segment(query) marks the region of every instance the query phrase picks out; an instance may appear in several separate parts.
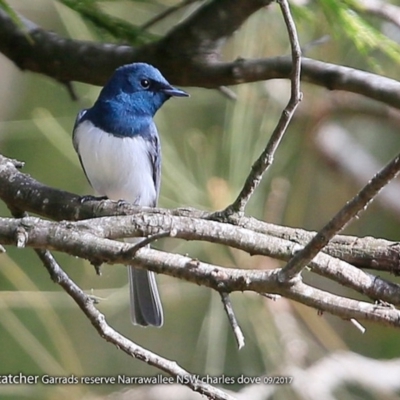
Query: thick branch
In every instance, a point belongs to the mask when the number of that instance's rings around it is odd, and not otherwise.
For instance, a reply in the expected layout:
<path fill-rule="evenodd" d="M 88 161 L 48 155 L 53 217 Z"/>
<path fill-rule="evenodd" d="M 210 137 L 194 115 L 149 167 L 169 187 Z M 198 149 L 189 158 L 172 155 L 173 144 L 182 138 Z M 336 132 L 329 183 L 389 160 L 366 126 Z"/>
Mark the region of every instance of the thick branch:
<path fill-rule="evenodd" d="M 342 235 L 336 235 L 332 239 L 323 250 L 323 251 L 331 256 L 347 262 L 360 268 L 376 269 L 380 271 L 388 271 L 397 275 L 400 273 L 400 243 L 372 237 L 361 237 Z M 292 241 L 304 247 L 318 232 L 307 231 L 299 228 L 293 228 L 266 223 L 253 218 L 243 217 L 235 220 L 236 224 L 253 231 Z"/>
<path fill-rule="evenodd" d="M 102 44 L 78 41 L 63 38 L 54 33 L 46 31 L 24 18 L 26 31 L 21 30 L 4 11 L 0 9 L 0 51 L 14 62 L 19 68 L 48 75 L 62 82 L 79 81 L 100 85 L 104 84 L 115 68 L 121 65 L 138 61 L 148 62 L 160 68 L 168 79 L 180 85 L 184 80 L 190 86 L 191 75 L 196 69 L 196 64 L 202 64 L 216 58 L 221 45 L 254 12 L 271 3 L 271 0 L 218 0 L 208 2 L 190 17 L 159 41 L 136 48 L 111 44 Z"/>
<path fill-rule="evenodd" d="M 303 284 L 299 278 L 289 282 L 283 282 L 279 280 L 280 269 L 268 271 L 229 269 L 204 263 L 184 256 L 146 249 L 141 249 L 132 255 L 132 244 L 101 238 L 92 233 L 89 224 L 81 222 L 75 223 L 70 222 L 58 223 L 31 218 L 23 218 L 19 220 L 11 219 L 0 219 L 0 241 L 5 244 L 16 244 L 20 247 L 28 246 L 40 249 L 52 249 L 97 262 L 120 263 L 128 265 L 134 262 L 135 266 L 142 267 L 158 273 L 162 273 L 212 288 L 220 292 L 226 292 L 250 290 L 259 293 L 276 293 L 321 310 L 330 312 L 341 317 L 374 320 L 392 324 L 400 324 L 400 319 L 396 322 L 394 318 L 375 314 L 373 305 L 339 297 Z M 348 265 L 330 264 L 330 257 L 319 253 L 312 265 L 319 273 L 332 278 L 374 298 L 400 303 L 399 286 L 364 273 Z M 114 224 L 120 227 L 123 216 Z M 111 218 L 104 218 L 103 221 L 108 224 Z M 246 242 L 239 236 L 238 241 Z M 364 315 L 362 310 L 370 310 Z M 93 228 L 96 232 L 100 229 Z M 175 229 L 177 235 L 179 230 Z"/>
<path fill-rule="evenodd" d="M 25 30 L 21 30 L 11 19 L 4 10 L 0 9 L 0 51 L 21 69 L 44 74 L 62 82 L 67 82 L 75 80 L 90 83 L 104 83 L 115 68 L 122 64 L 128 63 L 132 58 L 140 57 L 141 53 L 132 47 L 79 41 L 64 38 L 52 32 L 46 31 L 28 20 L 23 19 Z M 141 50 L 143 54 L 150 50 L 151 46 L 143 46 Z M 69 71 L 76 71 L 76 79 L 74 79 Z"/>
<path fill-rule="evenodd" d="M 79 81 L 99 85 L 103 85 L 116 67 L 120 65 L 137 61 L 144 61 L 156 65 L 170 81 L 177 85 L 213 88 L 263 80 L 282 78 L 289 78 L 292 65 L 290 56 L 248 60 L 240 59 L 233 62 L 220 62 L 210 61 L 210 49 L 216 49 L 222 40 L 232 33 L 230 26 L 225 26 L 225 32 L 220 26 L 216 17 L 222 18 L 224 22 L 232 15 L 236 15 L 234 26 L 239 26 L 249 15 L 249 11 L 255 11 L 270 2 L 259 0 L 238 0 L 230 2 L 215 1 L 210 3 L 209 7 L 213 6 L 215 11 L 214 28 L 206 35 L 206 39 L 212 41 L 206 47 L 205 57 L 201 63 L 202 55 L 200 50 L 192 63 L 187 54 L 193 55 L 196 50 L 191 41 L 184 39 L 191 29 L 206 34 L 200 19 L 193 16 L 191 21 L 194 25 L 182 24 L 159 42 L 146 45 L 136 49 L 128 46 L 77 41 L 63 38 L 54 33 L 47 32 L 26 20 L 27 30 L 35 41 L 32 46 L 24 31 L 18 28 L 4 11 L 0 10 L 0 51 L 22 69 L 44 74 L 62 82 Z M 400 83 L 394 80 L 370 73 L 346 67 L 303 58 L 301 66 L 302 72 L 302 80 L 332 90 L 342 90 L 360 94 L 400 109 Z M 227 13 L 223 7 L 226 2 L 233 5 L 228 9 L 232 14 Z M 243 9 L 248 10 L 239 15 L 237 10 Z M 198 13 L 206 11 L 200 9 Z"/>
<path fill-rule="evenodd" d="M 171 54 L 177 52 L 185 56 L 185 61 L 195 64 L 197 63 L 201 64 L 218 60 L 220 56 L 221 47 L 225 42 L 253 13 L 270 4 L 273 0 L 218 0 L 206 3 L 206 4 L 184 21 L 178 25 L 160 41 L 159 51 L 164 51 Z"/>
<path fill-rule="evenodd" d="M 347 67 L 315 60 L 303 57 L 301 65 L 301 77 L 302 81 L 308 82 L 325 88 L 329 90 L 340 90 L 360 94 L 364 96 L 387 104 L 400 109 L 400 83 L 395 80 L 371 73 Z M 216 81 L 223 85 L 229 85 L 246 82 L 253 82 L 263 80 L 289 78 L 292 65 L 290 56 L 281 56 L 267 59 L 238 60 L 232 63 L 224 63 L 214 64 L 207 68 L 207 79 L 212 85 Z"/>
<path fill-rule="evenodd" d="M 40 215 L 57 221 L 64 220 L 79 220 L 106 216 L 125 215 L 137 215 L 136 224 L 153 215 L 159 218 L 177 216 L 192 218 L 190 224 L 197 224 L 206 219 L 209 214 L 195 209 L 179 209 L 175 210 L 153 209 L 144 210 L 127 203 L 120 203 L 109 201 L 93 201 L 81 202 L 80 197 L 74 194 L 46 186 L 27 175 L 20 172 L 15 166 L 16 161 L 10 160 L 0 155 L 0 197 L 8 206 Z M 324 250 L 328 254 L 363 268 L 370 268 L 398 273 L 400 268 L 400 247 L 398 243 L 369 237 L 365 238 L 359 238 L 341 235 L 334 238 Z M 291 245 L 281 242 L 282 246 L 277 246 L 275 252 L 272 239 L 263 238 L 269 242 L 260 242 L 266 250 L 261 254 L 268 255 L 287 261 L 293 254 L 292 249 L 294 244 L 306 245 L 316 233 L 299 229 L 295 229 L 266 223 L 252 218 L 242 217 L 225 225 L 233 229 L 236 224 L 251 231 L 291 241 Z M 167 231 L 172 229 L 167 219 L 166 224 L 160 226 Z M 199 236 L 185 236 L 186 240 L 194 239 L 199 240 Z M 245 249 L 252 254 L 257 249 L 253 247 Z M 155 234 L 157 231 L 146 231 L 144 235 Z M 231 245 L 229 238 L 222 244 Z M 118 235 L 123 236 L 123 232 L 113 232 Z M 215 234 L 211 240 L 218 240 Z M 140 229 L 146 229 L 144 224 Z M 249 235 L 250 239 L 256 236 Z"/>
<path fill-rule="evenodd" d="M 24 218 L 19 220 L 0 218 L 0 242 L 6 244 L 16 244 L 19 248 L 28 245 L 38 248 L 54 249 L 87 259 L 97 263 L 108 262 L 121 262 L 125 264 L 131 263 L 138 249 L 136 245 L 131 246 L 118 242 L 114 242 L 108 239 L 137 236 L 152 236 L 167 231 L 176 238 L 205 241 L 227 245 L 244 251 L 253 254 L 268 256 L 288 261 L 295 253 L 297 245 L 289 241 L 267 236 L 227 224 L 212 221 L 198 220 L 188 217 L 140 214 L 133 217 L 106 217 L 88 221 L 55 223 L 34 218 Z M 368 296 L 374 300 L 380 300 L 400 306 L 400 286 L 369 274 L 351 265 L 320 252 L 310 264 L 313 271 Z M 183 277 L 189 280 L 193 278 Z"/>

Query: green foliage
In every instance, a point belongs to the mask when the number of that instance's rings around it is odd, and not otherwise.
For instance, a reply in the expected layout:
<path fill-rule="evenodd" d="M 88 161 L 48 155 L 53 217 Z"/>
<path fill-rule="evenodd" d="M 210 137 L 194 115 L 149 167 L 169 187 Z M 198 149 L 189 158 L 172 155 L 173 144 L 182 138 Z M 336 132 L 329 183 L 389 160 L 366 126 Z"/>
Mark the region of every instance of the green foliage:
<path fill-rule="evenodd" d="M 364 17 L 358 13 L 364 11 L 359 3 L 353 0 L 320 0 L 319 3 L 324 14 L 327 20 L 330 24 L 337 40 L 340 40 L 343 35 L 352 41 L 361 55 L 365 57 L 371 65 L 379 70 L 379 64 L 374 57 L 372 52 L 379 50 L 398 63 L 400 62 L 400 47 L 396 42 L 385 36 Z"/>
<path fill-rule="evenodd" d="M 23 24 L 19 16 L 15 11 L 9 4 L 6 0 L 0 0 L 0 8 L 1 8 L 7 12 L 8 14 L 12 19 L 15 24 L 21 28 L 23 28 Z"/>
<path fill-rule="evenodd" d="M 24 31 L 26 31 L 25 26 L 17 12 L 15 12 L 14 8 L 10 6 L 10 4 L 5 0 L 0 0 L 0 8 L 1 8 L 8 14 L 15 24 L 19 27 Z M 26 33 L 26 35 L 28 39 L 31 43 L 33 43 L 32 39 L 28 33 Z"/>
<path fill-rule="evenodd" d="M 125 42 L 134 45 L 140 45 L 154 40 L 158 37 L 151 34 L 134 25 L 119 18 L 111 16 L 101 11 L 98 5 L 98 1 L 90 0 L 82 0 L 78 1 L 72 0 L 58 0 L 63 4 L 80 14 L 84 19 L 92 24 L 103 39 L 111 39 L 119 42 Z"/>

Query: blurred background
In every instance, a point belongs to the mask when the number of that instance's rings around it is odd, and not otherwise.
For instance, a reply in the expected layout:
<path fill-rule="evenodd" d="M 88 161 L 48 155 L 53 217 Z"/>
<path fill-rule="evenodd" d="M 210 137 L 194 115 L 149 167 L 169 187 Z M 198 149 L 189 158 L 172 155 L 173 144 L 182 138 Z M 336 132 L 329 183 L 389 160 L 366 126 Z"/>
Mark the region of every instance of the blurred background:
<path fill-rule="evenodd" d="M 163 329 L 144 329 L 131 326 L 128 307 L 127 273 L 123 266 L 103 266 L 101 278 L 86 261 L 55 253 L 57 260 L 74 281 L 84 290 L 101 298 L 99 308 L 113 327 L 138 344 L 177 362 L 186 369 L 200 375 L 287 375 L 310 367 L 332 354 L 356 354 L 375 359 L 397 359 L 400 355 L 400 336 L 398 330 L 366 323 L 364 335 L 349 322 L 282 299 L 275 302 L 250 293 L 234 293 L 231 297 L 247 346 L 238 351 L 218 294 L 207 289 L 164 276 L 157 277 L 166 315 Z M 269 171 L 249 204 L 247 214 L 269 222 L 312 230 L 320 229 L 400 148 L 400 113 L 384 105 L 351 93 L 333 92 L 303 83 L 304 98 Z M 171 208 L 187 206 L 214 211 L 226 207 L 235 199 L 253 163 L 264 147 L 288 99 L 290 88 L 289 81 L 275 80 L 242 85 L 230 88 L 238 96 L 235 102 L 216 90 L 185 88 L 192 96 L 188 99 L 171 99 L 157 115 L 156 120 L 161 136 L 163 157 L 160 207 Z M 0 375 L 17 374 L 76 376 L 156 375 L 160 372 L 130 357 L 102 340 L 71 299 L 52 281 L 32 250 L 7 247 L 7 253 L 0 255 Z M 71 134 L 76 114 L 82 108 L 91 107 L 101 88 L 73 82 L 79 100 L 74 102 L 64 86 L 44 76 L 18 70 L 13 63 L 0 54 L 0 153 L 26 162 L 23 172 L 48 185 L 82 195 L 92 193 L 72 146 Z M 395 79 L 399 78 L 399 58 L 396 44 L 391 49 L 377 31 L 397 42 L 400 36 L 399 26 L 372 15 L 361 14 L 376 31 L 365 29 L 353 13 L 347 26 L 331 11 L 332 1 L 292 3 L 301 44 L 305 48 L 307 57 L 375 72 Z M 290 54 L 290 48 L 279 7 L 274 4 L 253 15 L 229 41 L 223 51 L 226 61 L 241 57 L 258 58 Z M 105 34 L 83 20 L 77 12 L 54 0 L 9 0 L 10 6 L 37 24 L 62 36 L 83 40 L 109 40 Z M 348 234 L 399 240 L 400 183 L 393 182 L 347 230 Z M 250 257 L 239 251 L 210 244 L 167 239 L 156 242 L 155 247 L 228 267 L 249 268 L 276 268 L 279 262 L 261 257 Z M 121 385 L 0 385 L 0 399 L 43 399 L 100 398 L 128 388 Z M 101 9 L 108 14 L 124 18 L 139 26 L 176 2 L 172 0 L 101 2 Z M 366 383 L 342 381 L 331 398 L 352 399 L 398 398 L 393 389 L 371 390 Z M 247 399 L 265 398 L 288 399 L 314 397 L 304 389 L 296 392 L 289 386 L 277 387 L 274 394 L 248 394 Z M 196 2 L 151 28 L 152 34 L 161 35 L 200 6 Z M 308 283 L 356 298 L 360 297 L 317 276 L 308 276 Z M 0 201 L 0 216 L 10 216 L 7 208 Z M 244 388 L 236 384 L 225 388 L 236 391 Z M 378 42 L 366 47 L 369 35 Z M 321 375 L 309 386 L 320 384 Z M 190 399 L 190 393 L 178 398 Z M 395 282 L 397 277 L 385 276 Z"/>

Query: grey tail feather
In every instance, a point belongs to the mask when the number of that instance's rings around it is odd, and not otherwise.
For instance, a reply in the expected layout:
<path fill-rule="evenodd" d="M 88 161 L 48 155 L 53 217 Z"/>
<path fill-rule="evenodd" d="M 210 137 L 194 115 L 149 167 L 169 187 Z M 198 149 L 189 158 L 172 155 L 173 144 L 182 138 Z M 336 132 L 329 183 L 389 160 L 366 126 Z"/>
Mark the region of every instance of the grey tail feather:
<path fill-rule="evenodd" d="M 163 325 L 163 312 L 154 273 L 149 271 L 128 266 L 128 271 L 130 291 L 131 321 L 135 325 L 148 326 L 150 325 L 160 327 Z"/>

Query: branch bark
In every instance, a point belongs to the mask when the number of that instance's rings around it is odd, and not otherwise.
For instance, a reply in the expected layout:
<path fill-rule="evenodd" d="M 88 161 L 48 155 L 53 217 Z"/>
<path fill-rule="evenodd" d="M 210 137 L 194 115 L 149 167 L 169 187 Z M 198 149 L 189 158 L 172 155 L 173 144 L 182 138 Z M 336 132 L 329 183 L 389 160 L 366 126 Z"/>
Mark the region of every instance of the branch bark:
<path fill-rule="evenodd" d="M 217 53 L 228 37 L 253 13 L 270 4 L 271 0 L 249 0 L 221 1 L 211 1 L 201 8 L 189 20 L 178 26 L 158 42 L 147 44 L 137 48 L 124 45 L 94 43 L 68 39 L 42 29 L 24 18 L 25 30 L 18 28 L 4 11 L 0 9 L 0 51 L 21 69 L 43 74 L 62 82 L 78 81 L 102 86 L 117 66 L 138 61 L 143 61 L 153 64 L 162 70 L 167 79 L 177 85 L 211 88 L 272 79 L 289 79 L 292 67 L 291 57 L 285 56 L 262 59 L 240 59 L 230 62 L 221 62 Z M 301 58 L 302 80 L 331 90 L 342 90 L 359 94 L 400 109 L 400 83 L 392 79 L 355 69 L 306 58 Z M 202 33 L 204 38 L 200 43 L 193 32 Z M 30 42 L 27 33 L 33 39 L 34 45 Z M 202 20 L 204 14 L 211 20 Z"/>
<path fill-rule="evenodd" d="M 354 300 L 332 294 L 304 284 L 300 277 L 284 282 L 280 279 L 281 269 L 267 271 L 234 269 L 204 263 L 186 256 L 147 249 L 141 249 L 132 254 L 134 245 L 101 237 L 93 233 L 99 231 L 99 226 L 92 231 L 90 221 L 78 222 L 54 222 L 41 220 L 37 218 L 28 217 L 20 219 L 0 219 L 0 242 L 6 244 L 17 244 L 21 247 L 29 246 L 38 249 L 47 249 L 60 251 L 75 256 L 88 259 L 96 263 L 106 262 L 112 264 L 121 264 L 130 265 L 134 260 L 135 266 L 182 279 L 226 293 L 249 290 L 259 293 L 272 293 L 281 295 L 322 311 L 326 311 L 346 319 L 356 318 L 362 320 L 369 320 L 400 327 L 400 312 L 393 307 L 382 306 Z M 324 257 L 330 257 L 319 254 L 313 265 L 320 273 L 330 277 L 334 275 L 336 280 L 366 294 L 374 293 L 373 297 L 399 303 L 399 289 L 398 285 L 380 280 L 377 286 L 375 278 L 355 269 L 348 271 L 343 264 L 339 270 L 336 265 L 325 265 Z M 102 220 L 108 227 L 112 217 L 95 220 L 94 224 Z M 129 223 L 125 225 L 128 232 L 137 229 L 130 226 L 133 220 L 129 217 Z M 155 225 L 149 218 L 146 225 L 153 231 Z M 125 216 L 114 220 L 115 227 L 121 226 L 121 219 Z M 237 242 L 246 242 L 241 235 L 237 234 Z M 171 229 L 178 236 L 179 229 Z M 320 267 L 319 262 L 323 262 L 325 266 Z M 196 229 L 202 230 L 196 224 Z M 295 251 L 294 245 L 291 252 Z M 206 223 L 218 223 L 210 221 Z"/>
<path fill-rule="evenodd" d="M 127 203 L 119 203 L 108 200 L 104 201 L 95 200 L 82 202 L 80 196 L 44 185 L 30 176 L 19 171 L 16 165 L 21 166 L 20 162 L 12 160 L 0 155 L 0 198 L 11 208 L 21 209 L 56 221 L 68 220 L 73 221 L 110 216 L 117 216 L 130 215 L 134 217 L 129 223 L 135 220 L 139 235 L 150 235 L 158 233 L 154 230 L 143 231 L 146 227 L 146 221 L 154 224 L 157 220 L 161 230 L 171 231 L 171 217 L 175 216 L 188 218 L 187 226 L 189 234 L 183 237 L 187 240 L 217 240 L 217 235 L 198 235 L 194 238 L 190 228 L 198 223 L 204 224 L 209 217 L 209 213 L 194 209 L 179 209 L 173 210 L 140 208 Z M 369 237 L 363 238 L 341 235 L 336 235 L 324 250 L 327 254 L 359 267 L 391 272 L 396 274 L 400 273 L 400 245 L 396 242 Z M 265 235 L 262 240 L 264 249 L 261 254 L 288 261 L 297 245 L 304 246 L 315 236 L 314 232 L 271 224 L 256 219 L 243 216 L 239 218 L 228 219 L 226 226 L 232 229 L 237 226 L 252 232 Z M 113 237 L 123 236 L 128 233 L 118 230 Z M 284 239 L 284 242 L 275 242 L 267 236 Z M 245 249 L 252 254 L 256 251 L 254 247 Z M 229 239 L 225 238 L 223 244 L 232 245 Z M 255 237 L 250 234 L 250 241 Z M 126 229 L 121 227 L 117 229 Z M 277 244 L 276 248 L 273 243 Z"/>

